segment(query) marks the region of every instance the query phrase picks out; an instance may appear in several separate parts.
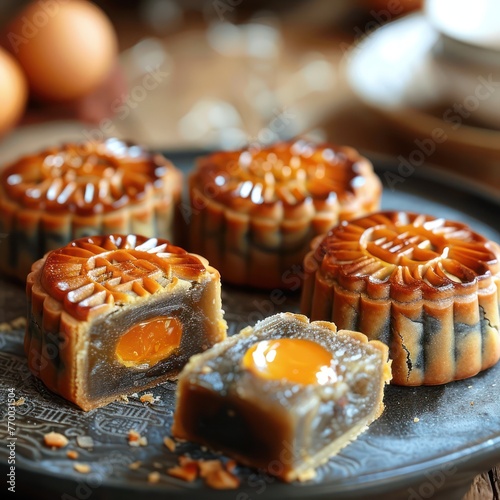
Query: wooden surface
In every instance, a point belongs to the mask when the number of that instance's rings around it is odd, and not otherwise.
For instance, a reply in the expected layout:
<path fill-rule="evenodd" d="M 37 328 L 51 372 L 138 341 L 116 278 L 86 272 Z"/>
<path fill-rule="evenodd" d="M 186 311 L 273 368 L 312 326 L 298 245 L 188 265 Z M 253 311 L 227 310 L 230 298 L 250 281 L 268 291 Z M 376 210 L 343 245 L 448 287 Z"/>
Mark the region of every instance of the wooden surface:
<path fill-rule="evenodd" d="M 464 496 L 463 500 L 498 500 L 500 497 L 500 464 L 497 467 L 476 477 L 468 493 Z"/>

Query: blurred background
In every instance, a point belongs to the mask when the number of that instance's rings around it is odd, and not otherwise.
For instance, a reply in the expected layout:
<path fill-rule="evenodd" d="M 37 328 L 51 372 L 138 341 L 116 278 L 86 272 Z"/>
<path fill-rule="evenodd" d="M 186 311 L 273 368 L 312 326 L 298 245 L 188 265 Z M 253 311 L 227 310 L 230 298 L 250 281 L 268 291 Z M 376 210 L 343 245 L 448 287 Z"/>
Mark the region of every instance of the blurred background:
<path fill-rule="evenodd" d="M 353 146 L 368 154 L 389 156 L 400 165 L 398 176 L 403 179 L 424 164 L 432 164 L 492 190 L 500 189 L 500 3 L 496 0 L 289 0 L 102 0 L 91 3 L 84 0 L 2 0 L 0 7 L 0 109 L 0 151 L 3 164 L 21 153 L 64 140 L 98 139 L 115 134 L 166 152 L 237 148 L 254 143 L 264 144 L 301 135 Z"/>

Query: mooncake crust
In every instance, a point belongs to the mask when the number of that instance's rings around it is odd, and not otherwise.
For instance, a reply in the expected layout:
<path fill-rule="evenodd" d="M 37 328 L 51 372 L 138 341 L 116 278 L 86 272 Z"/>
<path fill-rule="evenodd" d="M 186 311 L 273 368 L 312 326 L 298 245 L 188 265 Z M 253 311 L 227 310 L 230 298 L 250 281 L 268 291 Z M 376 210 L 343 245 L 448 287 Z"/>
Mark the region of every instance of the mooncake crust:
<path fill-rule="evenodd" d="M 51 252 L 35 263 L 27 279 L 28 317 L 24 346 L 31 372 L 42 380 L 49 389 L 86 410 L 109 403 L 128 391 L 95 397 L 89 395 L 90 380 L 97 374 L 92 371 L 89 358 L 92 341 L 104 347 L 113 328 L 116 339 L 108 341 L 116 344 L 122 334 L 117 325 L 122 317 L 125 331 L 133 321 L 148 317 L 148 309 L 169 310 L 168 301 L 172 302 L 172 310 L 181 310 L 189 300 L 189 309 L 183 313 L 186 321 L 198 322 L 192 337 L 185 333 L 173 366 L 166 362 L 163 371 L 154 366 L 140 382 L 140 388 L 145 389 L 175 378 L 190 356 L 207 348 L 225 338 L 227 326 L 223 318 L 220 291 L 220 274 L 206 260 L 171 244 L 166 240 L 135 235 L 106 235 L 78 239 L 60 249 Z M 199 319 L 190 318 L 198 311 Z"/>
<path fill-rule="evenodd" d="M 302 140 L 278 143 L 258 150 L 246 149 L 235 151 L 214 153 L 199 159 L 195 170 L 190 177 L 190 236 L 191 250 L 204 255 L 221 271 L 223 281 L 240 285 L 244 284 L 260 288 L 293 288 L 297 282 L 292 275 L 296 274 L 312 238 L 325 232 L 339 221 L 361 215 L 378 209 L 381 195 L 381 184 L 369 161 L 352 148 L 327 144 L 315 144 Z"/>
<path fill-rule="evenodd" d="M 8 237 L 0 243 L 1 269 L 3 273 L 25 279 L 32 263 L 48 251 L 59 247 L 74 239 L 92 234 L 133 233 L 162 237 L 172 240 L 174 236 L 175 208 L 179 202 L 182 188 L 182 175 L 170 162 L 160 155 L 152 153 L 138 145 L 113 138 L 96 142 L 68 143 L 26 156 L 3 169 L 0 175 L 0 228 Z"/>
<path fill-rule="evenodd" d="M 300 310 L 314 319 L 327 319 L 335 322 L 339 327 L 362 331 L 371 339 L 379 339 L 388 345 L 393 363 L 393 383 L 401 385 L 435 385 L 470 377 L 494 365 L 500 357 L 500 247 L 462 223 L 420 214 L 395 211 L 386 211 L 341 223 L 313 242 L 304 262 L 305 277 Z"/>

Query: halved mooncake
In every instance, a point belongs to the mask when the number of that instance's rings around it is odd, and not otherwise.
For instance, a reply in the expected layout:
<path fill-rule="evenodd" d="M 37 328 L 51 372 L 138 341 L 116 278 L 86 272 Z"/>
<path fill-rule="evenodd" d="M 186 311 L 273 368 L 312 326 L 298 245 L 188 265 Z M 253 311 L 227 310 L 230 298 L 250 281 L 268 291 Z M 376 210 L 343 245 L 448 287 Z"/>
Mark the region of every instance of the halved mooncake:
<path fill-rule="evenodd" d="M 441 384 L 473 376 L 495 364 L 500 359 L 500 246 L 475 232 L 465 224 L 421 214 L 390 211 L 378 213 L 340 224 L 314 242 L 312 250 L 305 259 L 306 276 L 302 296 L 301 311 L 313 319 L 334 321 L 339 327 L 359 330 L 372 339 L 381 340 L 390 347 L 394 383 L 408 386 Z"/>
<path fill-rule="evenodd" d="M 177 402 L 172 430 L 174 436 L 197 442 L 228 454 L 243 464 L 263 469 L 287 481 L 310 477 L 315 468 L 351 441 L 382 413 L 384 387 L 390 376 L 387 347 L 379 342 L 368 342 L 366 336 L 352 331 L 337 331 L 334 324 L 326 322 L 310 322 L 305 316 L 282 312 L 263 320 L 201 354 L 193 357 L 180 374 L 177 392 Z"/>
<path fill-rule="evenodd" d="M 137 145 L 112 138 L 99 142 L 71 143 L 26 156 L 4 169 L 0 174 L 0 241 L 0 272 L 25 280 L 33 262 L 43 256 L 46 252 L 60 247 L 74 239 L 89 235 L 118 233 L 162 237 L 172 241 L 175 209 L 181 195 L 182 175 L 170 162 L 160 155 L 151 153 Z"/>
<path fill-rule="evenodd" d="M 202 258 L 170 244 L 165 240 L 132 235 L 110 235 L 81 238 L 60 249 L 51 252 L 35 263 L 27 279 L 28 319 L 25 340 L 25 349 L 30 370 L 51 390 L 87 410 L 107 404 L 122 395 L 151 387 L 175 377 L 191 356 L 204 350 L 225 338 L 227 329 L 221 306 L 219 273 Z"/>
<path fill-rule="evenodd" d="M 297 275 L 312 238 L 325 232 L 339 221 L 368 213 L 378 209 L 381 195 L 381 184 L 369 161 L 352 148 L 324 144 L 318 145 L 299 140 L 295 142 L 283 142 L 262 149 L 215 153 L 200 159 L 190 181 L 191 218 L 189 226 L 191 250 L 207 257 L 220 272 L 224 282 L 261 288 L 287 288 L 297 289 L 300 285 Z"/>

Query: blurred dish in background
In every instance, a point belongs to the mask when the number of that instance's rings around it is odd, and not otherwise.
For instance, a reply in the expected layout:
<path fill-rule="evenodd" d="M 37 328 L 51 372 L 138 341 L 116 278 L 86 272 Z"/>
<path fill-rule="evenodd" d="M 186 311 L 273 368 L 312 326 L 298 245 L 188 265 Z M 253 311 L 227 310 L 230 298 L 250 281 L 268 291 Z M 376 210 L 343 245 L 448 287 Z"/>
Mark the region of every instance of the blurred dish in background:
<path fill-rule="evenodd" d="M 238 26 L 228 21 L 213 21 L 207 28 L 182 31 L 165 39 L 147 37 L 121 54 L 121 62 L 129 91 L 113 103 L 115 113 L 110 134 L 133 138 L 139 142 L 158 149 L 168 150 L 211 148 L 236 149 L 253 142 L 265 144 L 292 137 L 313 127 L 333 109 L 337 68 L 341 55 L 330 44 L 320 44 L 321 51 L 315 50 L 319 44 L 299 44 L 293 36 L 288 36 L 274 16 L 254 18 Z"/>
<path fill-rule="evenodd" d="M 497 159 L 500 151 L 500 79 L 496 78 L 488 64 L 474 66 L 458 62 L 447 47 L 443 37 L 423 14 L 413 14 L 379 29 L 352 49 L 346 65 L 347 78 L 355 93 L 372 108 L 382 113 L 396 125 L 394 129 L 408 139 L 428 138 L 439 144 L 439 149 L 472 155 L 482 154 L 484 158 Z"/>

